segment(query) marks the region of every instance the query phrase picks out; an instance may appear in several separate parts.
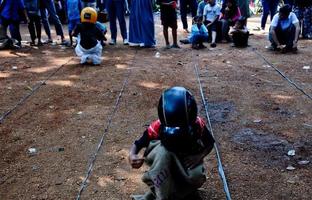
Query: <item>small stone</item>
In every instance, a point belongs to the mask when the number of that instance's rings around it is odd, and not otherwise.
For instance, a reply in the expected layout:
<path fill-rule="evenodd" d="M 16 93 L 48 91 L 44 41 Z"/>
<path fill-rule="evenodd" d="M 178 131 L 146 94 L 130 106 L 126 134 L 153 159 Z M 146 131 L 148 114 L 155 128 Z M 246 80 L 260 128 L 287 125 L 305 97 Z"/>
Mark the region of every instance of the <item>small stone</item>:
<path fill-rule="evenodd" d="M 12 69 L 13 70 L 17 70 L 18 69 L 17 66 L 13 66 Z"/>
<path fill-rule="evenodd" d="M 82 136 L 82 139 L 85 139 L 86 137 L 87 136 Z"/>
<path fill-rule="evenodd" d="M 302 160 L 297 163 L 300 165 L 306 165 L 310 163 L 310 161 L 306 160 Z"/>
<path fill-rule="evenodd" d="M 123 181 L 127 179 L 123 177 L 122 177 L 118 177 L 114 179 L 117 181 Z"/>
<path fill-rule="evenodd" d="M 286 169 L 290 171 L 292 171 L 296 169 L 296 168 L 291 165 L 289 165 Z"/>
<path fill-rule="evenodd" d="M 271 68 L 271 66 L 269 65 L 263 65 L 264 68 Z"/>
<path fill-rule="evenodd" d="M 287 154 L 289 156 L 295 156 L 295 150 L 289 150 Z"/>
<path fill-rule="evenodd" d="M 29 148 L 28 150 L 28 154 L 31 155 L 35 155 L 37 153 L 37 149 L 35 148 Z"/>
<path fill-rule="evenodd" d="M 61 152 L 65 150 L 65 148 L 63 147 L 59 147 L 58 150 L 58 152 Z"/>
<path fill-rule="evenodd" d="M 31 68 L 31 66 L 25 65 L 21 68 L 26 69 Z"/>
<path fill-rule="evenodd" d="M 54 106 L 49 106 L 50 109 L 54 109 Z"/>
<path fill-rule="evenodd" d="M 156 52 L 155 56 L 156 58 L 160 58 L 160 53 L 158 52 Z"/>
<path fill-rule="evenodd" d="M 310 66 L 303 66 L 303 69 L 307 70 L 310 69 Z"/>
<path fill-rule="evenodd" d="M 36 165 L 33 165 L 32 167 L 32 171 L 38 171 L 39 169 L 40 168 Z"/>
<path fill-rule="evenodd" d="M 256 123 L 259 123 L 263 120 L 259 119 L 257 119 L 252 122 Z"/>
<path fill-rule="evenodd" d="M 12 90 L 12 87 L 8 86 L 10 87 L 7 87 L 8 90 Z"/>
<path fill-rule="evenodd" d="M 80 111 L 76 114 L 81 115 L 84 113 L 81 111 Z"/>
<path fill-rule="evenodd" d="M 60 180 L 59 180 L 54 184 L 57 185 L 62 185 L 64 183 Z"/>

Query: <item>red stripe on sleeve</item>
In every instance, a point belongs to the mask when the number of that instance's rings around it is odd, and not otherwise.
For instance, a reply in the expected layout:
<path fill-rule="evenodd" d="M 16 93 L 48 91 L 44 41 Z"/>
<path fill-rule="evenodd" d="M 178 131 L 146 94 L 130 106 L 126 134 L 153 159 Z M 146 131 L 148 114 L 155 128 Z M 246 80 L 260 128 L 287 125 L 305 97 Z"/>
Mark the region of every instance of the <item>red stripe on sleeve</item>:
<path fill-rule="evenodd" d="M 148 128 L 148 136 L 150 140 L 154 140 L 159 138 L 160 127 L 161 123 L 160 120 L 155 120 L 157 121 L 152 122 Z"/>

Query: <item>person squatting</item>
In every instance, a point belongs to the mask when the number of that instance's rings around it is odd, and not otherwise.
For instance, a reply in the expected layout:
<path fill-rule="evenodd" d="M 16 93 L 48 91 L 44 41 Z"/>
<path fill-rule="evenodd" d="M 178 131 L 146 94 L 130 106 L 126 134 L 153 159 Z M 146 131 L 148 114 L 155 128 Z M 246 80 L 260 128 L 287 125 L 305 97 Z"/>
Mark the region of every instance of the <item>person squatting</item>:
<path fill-rule="evenodd" d="M 79 63 L 83 64 L 90 63 L 90 64 L 99 65 L 101 62 L 102 48 L 101 41 L 105 39 L 105 37 L 101 29 L 96 25 L 97 19 L 97 13 L 95 9 L 91 7 L 85 7 L 81 12 L 81 23 L 77 25 L 73 32 L 72 36 L 77 38 L 77 45 L 75 49 L 76 54 L 81 58 L 81 62 Z"/>
<path fill-rule="evenodd" d="M 142 195 L 132 195 L 132 199 L 137 200 L 167 200 L 172 199 L 177 200 L 186 198 L 191 199 L 197 195 L 196 191 L 206 180 L 206 171 L 203 162 L 204 157 L 208 155 L 211 151 L 215 142 L 210 132 L 207 128 L 202 118 L 197 115 L 197 105 L 194 97 L 188 90 L 182 87 L 173 87 L 164 91 L 160 98 L 158 106 L 158 115 L 159 119 L 151 123 L 140 138 L 134 142 L 129 153 L 129 161 L 132 167 L 136 169 L 140 168 L 144 162 L 150 167 L 148 171 L 143 174 L 142 181 L 148 185 L 151 190 Z M 139 153 L 145 147 L 144 157 L 140 157 Z"/>

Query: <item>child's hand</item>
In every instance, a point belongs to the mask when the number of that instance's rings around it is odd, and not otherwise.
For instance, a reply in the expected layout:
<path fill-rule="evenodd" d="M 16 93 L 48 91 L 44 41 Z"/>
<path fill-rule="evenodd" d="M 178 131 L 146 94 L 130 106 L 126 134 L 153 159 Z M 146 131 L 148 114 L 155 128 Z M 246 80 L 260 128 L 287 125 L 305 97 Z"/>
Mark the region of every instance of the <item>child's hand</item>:
<path fill-rule="evenodd" d="M 192 169 L 196 167 L 198 165 L 203 162 L 202 155 L 198 154 L 200 155 L 195 155 L 189 156 L 184 158 L 182 162 L 183 162 L 184 167 L 187 169 Z"/>
<path fill-rule="evenodd" d="M 138 169 L 139 168 L 143 165 L 145 159 L 144 158 L 140 158 L 137 154 L 130 154 L 129 157 L 129 163 L 131 164 L 132 168 Z"/>

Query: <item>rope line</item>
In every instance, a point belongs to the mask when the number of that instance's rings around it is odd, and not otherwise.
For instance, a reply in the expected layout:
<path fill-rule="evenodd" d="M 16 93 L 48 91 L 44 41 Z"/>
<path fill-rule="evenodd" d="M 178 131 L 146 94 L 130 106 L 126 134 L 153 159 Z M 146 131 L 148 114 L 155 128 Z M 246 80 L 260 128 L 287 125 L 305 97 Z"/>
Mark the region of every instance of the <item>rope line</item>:
<path fill-rule="evenodd" d="M 126 86 L 130 77 L 131 72 L 131 68 L 130 68 L 127 73 L 121 89 L 119 94 L 117 98 L 112 112 L 108 119 L 107 125 L 103 133 L 95 151 L 93 155 L 91 155 L 90 160 L 89 166 L 88 166 L 85 177 L 81 184 L 76 200 L 80 200 L 83 192 L 87 185 L 87 182 L 92 172 L 98 154 L 102 146 L 104 141 L 104 137 L 105 137 L 111 125 L 112 120 L 118 108 L 119 103 Z M 137 53 L 137 51 L 136 51 L 134 56 L 133 61 L 131 65 L 132 66 L 135 60 Z"/>
<path fill-rule="evenodd" d="M 271 63 L 261 54 L 254 49 L 253 49 L 256 54 L 266 62 L 269 66 L 273 67 L 275 71 L 276 71 L 286 80 L 298 90 L 300 91 L 311 100 L 312 100 L 312 96 L 305 91 L 293 81 L 284 74 L 284 73 Z"/>
<path fill-rule="evenodd" d="M 0 116 L 0 124 L 2 124 L 5 118 L 6 118 L 15 110 L 21 105 L 30 97 L 38 90 L 44 85 L 45 85 L 48 80 L 52 77 L 62 68 L 69 63 L 74 58 L 70 58 L 67 62 L 63 64 L 59 67 L 47 77 L 44 81 L 39 81 L 41 82 L 37 84 L 31 88 L 31 92 L 27 94 L 19 100 L 17 104 L 16 104 L 10 109 Z"/>
<path fill-rule="evenodd" d="M 219 175 L 222 181 L 224 190 L 226 197 L 227 200 L 231 200 L 231 196 L 228 185 L 227 181 L 222 164 L 221 157 L 217 143 L 216 141 L 214 144 L 214 147 L 216 154 L 218 166 L 218 169 Z M 198 82 L 201 95 L 201 99 L 205 109 L 206 117 L 209 127 L 209 128 L 214 139 L 215 139 L 213 130 L 209 114 L 207 100 L 205 100 L 204 94 L 199 76 L 198 64 L 196 63 L 194 66 L 196 77 Z"/>

